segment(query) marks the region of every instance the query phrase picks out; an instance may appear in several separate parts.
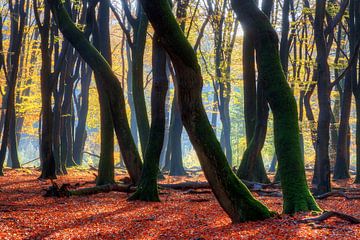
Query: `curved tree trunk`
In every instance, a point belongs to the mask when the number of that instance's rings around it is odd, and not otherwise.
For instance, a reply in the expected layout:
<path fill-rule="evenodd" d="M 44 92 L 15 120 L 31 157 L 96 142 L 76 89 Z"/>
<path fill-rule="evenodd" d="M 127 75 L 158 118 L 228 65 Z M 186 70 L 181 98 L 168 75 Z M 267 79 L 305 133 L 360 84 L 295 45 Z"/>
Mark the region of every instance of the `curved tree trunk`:
<path fill-rule="evenodd" d="M 256 105 L 257 110 L 256 123 L 253 135 L 251 140 L 246 150 L 243 155 L 243 159 L 242 160 L 237 174 L 239 178 L 251 181 L 266 183 L 270 182 L 267 176 L 266 172 L 261 156 L 261 150 L 263 147 L 265 141 L 267 129 L 267 125 L 269 110 L 264 94 L 264 93 L 261 81 L 258 84 L 256 99 L 257 107 Z"/>
<path fill-rule="evenodd" d="M 251 0 L 232 0 L 234 10 L 243 26 L 248 31 L 252 31 L 255 37 L 255 47 L 257 55 L 257 61 L 259 72 L 259 78 L 263 85 L 265 97 L 269 104 L 274 116 L 274 133 L 276 152 L 279 163 L 279 169 L 284 198 L 283 196 L 284 204 L 283 209 L 285 213 L 292 213 L 300 211 L 319 210 L 319 208 L 311 194 L 307 185 L 304 165 L 301 155 L 301 149 L 299 139 L 298 117 L 295 99 L 287 82 L 281 65 L 279 56 L 277 35 L 268 19 L 256 6 Z"/>
<path fill-rule="evenodd" d="M 51 5 L 51 9 L 53 13 L 60 30 L 78 52 L 84 60 L 88 63 L 95 73 L 100 75 L 103 80 L 103 84 L 104 88 L 107 93 L 107 97 L 110 103 L 110 108 L 115 130 L 122 155 L 130 176 L 133 182 L 137 183 L 141 175 L 141 171 L 142 165 L 140 157 L 133 139 L 131 133 L 127 118 L 124 97 L 120 82 L 112 70 L 110 66 L 97 50 L 89 42 L 81 31 L 77 28 L 69 17 L 66 10 L 60 0 L 48 0 L 47 2 Z"/>
<path fill-rule="evenodd" d="M 138 130 L 142 153 L 143 157 L 145 155 L 146 147 L 148 143 L 149 131 L 150 131 L 149 122 L 148 118 L 144 92 L 143 73 L 143 62 L 144 52 L 146 40 L 148 21 L 146 16 L 141 7 L 142 6 L 138 6 L 137 15 L 137 22 L 134 26 L 134 38 L 132 50 L 132 92 Z"/>
<path fill-rule="evenodd" d="M 220 204 L 234 222 L 238 222 L 263 219 L 270 217 L 271 213 L 268 209 L 254 198 L 246 187 L 235 175 L 228 164 L 225 156 L 208 120 L 207 115 L 203 106 L 201 97 L 202 79 L 200 68 L 193 50 L 191 46 L 186 39 L 172 14 L 170 6 L 167 0 L 160 0 L 152 1 L 142 0 L 141 2 L 147 15 L 155 30 L 159 36 L 162 44 L 170 56 L 176 70 L 177 76 L 175 85 L 178 91 L 178 97 L 182 120 L 197 154 L 206 177 L 214 193 Z"/>

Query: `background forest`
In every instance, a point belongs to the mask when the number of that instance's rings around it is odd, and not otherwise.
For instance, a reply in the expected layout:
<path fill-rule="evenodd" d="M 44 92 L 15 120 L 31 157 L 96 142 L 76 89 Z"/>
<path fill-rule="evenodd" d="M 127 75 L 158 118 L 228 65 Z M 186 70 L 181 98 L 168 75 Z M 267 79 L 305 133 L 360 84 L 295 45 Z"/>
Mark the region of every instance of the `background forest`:
<path fill-rule="evenodd" d="M 255 101 L 250 101 L 246 114 L 244 108 L 245 100 L 243 61 L 243 31 L 237 22 L 228 1 L 190 1 L 177 1 L 174 5 L 174 12 L 189 41 L 194 45 L 202 70 L 204 80 L 203 101 L 212 126 L 223 146 L 232 165 L 238 167 L 246 147 L 246 132 L 245 121 L 254 122 Z M 43 2 L 31 1 L 14 1 L 10 6 L 8 0 L 1 3 L 1 59 L 1 125 L 3 129 L 7 95 L 9 90 L 5 76 L 10 74 L 13 66 L 17 69 L 15 89 L 15 129 L 17 149 L 10 144 L 15 142 L 11 133 L 9 139 L 9 150 L 17 151 L 13 161 L 14 167 L 24 164 L 39 166 L 39 127 L 41 127 L 41 101 L 40 74 L 41 62 L 40 35 L 34 12 L 34 2 L 39 15 L 43 14 Z M 100 110 L 98 92 L 90 70 L 77 54 L 69 52 L 64 61 L 59 57 L 63 54 L 64 40 L 58 30 L 51 28 L 49 42 L 51 64 L 53 71 L 53 98 L 54 119 L 58 134 L 54 148 L 62 159 L 66 158 L 67 166 L 82 165 L 97 166 L 100 153 Z M 316 58 L 316 48 L 314 38 L 313 18 L 315 1 L 298 1 L 275 1 L 271 16 L 271 22 L 281 39 L 280 48 L 282 60 L 285 64 L 287 77 L 299 106 L 299 121 L 304 152 L 305 163 L 310 166 L 314 165 L 315 159 L 314 142 L 316 138 L 317 115 L 319 111 L 316 88 L 316 82 L 313 78 Z M 109 23 L 112 61 L 113 69 L 120 80 L 124 89 L 128 116 L 135 141 L 140 144 L 133 97 L 142 98 L 146 105 L 147 120 L 140 123 L 146 125 L 150 120 L 150 102 L 152 79 L 151 55 L 153 31 L 150 26 L 140 30 L 147 33 L 141 47 L 133 47 L 136 35 L 121 5 L 126 3 L 133 15 L 137 15 L 135 4 L 130 2 L 112 1 Z M 351 59 L 355 58 L 351 52 L 349 36 L 351 21 L 347 7 L 349 2 L 328 1 L 326 10 L 328 19 L 334 18 L 338 21 L 331 31 L 328 60 L 332 82 L 331 95 L 331 113 L 329 155 L 333 167 L 335 163 L 340 123 L 342 103 L 342 97 L 347 96 L 349 89 L 345 89 L 345 78 L 343 71 L 347 69 Z M 174 97 L 173 82 L 166 100 L 166 133 L 161 162 L 163 167 L 169 168 L 170 162 L 174 162 L 175 174 L 181 174 L 183 168 L 199 167 L 196 155 L 185 132 L 173 103 Z M 351 107 L 349 114 L 349 135 L 349 151 L 350 169 L 355 172 L 356 152 L 356 98 L 347 97 Z M 262 155 L 266 168 L 270 167 L 274 157 L 272 117 L 270 112 L 267 133 Z M 73 18 L 81 29 L 85 27 L 83 1 L 70 1 L 74 14 Z M 134 74 L 142 78 L 143 88 L 133 89 Z M 121 163 L 119 148 L 115 143 L 114 157 L 115 163 Z M 63 62 L 61 70 L 54 69 L 60 58 Z M 8 155 L 6 165 L 12 167 L 11 155 Z M 135 64 L 141 64 L 137 71 L 132 70 Z M 169 79 L 174 73 L 168 68 Z M 11 28 L 13 24 L 18 24 L 17 29 Z M 143 90 L 144 94 L 137 92 Z"/>

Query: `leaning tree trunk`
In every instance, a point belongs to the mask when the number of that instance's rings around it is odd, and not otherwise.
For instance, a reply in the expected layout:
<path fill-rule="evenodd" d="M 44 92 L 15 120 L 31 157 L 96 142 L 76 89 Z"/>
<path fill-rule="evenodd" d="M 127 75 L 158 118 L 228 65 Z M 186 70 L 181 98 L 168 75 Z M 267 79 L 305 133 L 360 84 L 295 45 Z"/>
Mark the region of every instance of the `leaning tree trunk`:
<path fill-rule="evenodd" d="M 153 40 L 153 56 L 152 60 L 153 68 L 153 81 L 151 101 L 151 125 L 148 145 L 146 149 L 143 169 L 141 179 L 136 192 L 128 199 L 133 200 L 160 201 L 158 193 L 157 180 L 161 151 L 163 146 L 165 129 L 165 108 L 166 96 L 168 88 L 168 80 L 166 72 L 166 54 L 163 48 L 159 44 L 159 40 L 155 33 Z"/>
<path fill-rule="evenodd" d="M 228 164 L 225 156 L 209 122 L 201 98 L 201 91 L 203 83 L 199 65 L 195 53 L 177 23 L 171 11 L 170 5 L 167 0 L 158 0 L 150 1 L 142 0 L 141 2 L 147 15 L 155 30 L 161 39 L 161 43 L 170 56 L 177 74 L 175 85 L 178 91 L 178 97 L 182 120 L 197 154 L 203 170 L 208 181 L 214 193 L 220 204 L 234 222 L 238 222 L 263 219 L 271 217 L 271 213 L 266 207 L 255 199 L 243 183 L 237 178 Z"/>
<path fill-rule="evenodd" d="M 91 44 L 80 30 L 74 25 L 62 3 L 60 0 L 48 0 L 55 18 L 60 30 L 82 57 L 90 66 L 103 80 L 103 85 L 110 103 L 111 113 L 115 130 L 122 155 L 130 176 L 133 182 L 136 183 L 140 180 L 142 164 L 140 157 L 133 139 L 131 133 L 126 113 L 125 105 L 125 101 L 122 88 L 118 79 L 107 62 L 96 49 Z"/>
<path fill-rule="evenodd" d="M 265 98 L 268 101 L 274 117 L 274 133 L 276 152 L 279 164 L 279 170 L 284 198 L 284 202 L 283 209 L 285 213 L 292 213 L 301 211 L 316 210 L 320 210 L 309 190 L 307 185 L 304 164 L 302 160 L 297 115 L 296 101 L 287 82 L 281 65 L 279 56 L 277 35 L 268 19 L 257 7 L 251 0 L 233 0 L 232 5 L 238 17 L 244 28 L 248 31 L 252 31 L 255 37 L 255 47 L 257 55 L 257 61 L 259 72 L 259 78 L 263 85 Z"/>

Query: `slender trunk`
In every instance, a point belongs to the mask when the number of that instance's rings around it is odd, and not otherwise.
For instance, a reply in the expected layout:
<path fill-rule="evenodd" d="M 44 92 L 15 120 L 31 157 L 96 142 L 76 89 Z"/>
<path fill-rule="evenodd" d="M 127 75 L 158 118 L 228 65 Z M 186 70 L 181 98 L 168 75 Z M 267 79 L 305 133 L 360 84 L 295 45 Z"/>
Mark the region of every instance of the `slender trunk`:
<path fill-rule="evenodd" d="M 99 94 L 101 122 L 101 150 L 99 164 L 98 175 L 96 181 L 96 185 L 103 185 L 115 183 L 114 174 L 114 128 L 111 113 L 110 103 L 103 83 L 104 81 L 101 75 L 95 73 L 95 79 Z M 92 8 L 93 26 L 93 32 L 94 44 L 95 46 L 110 65 L 110 67 L 112 62 L 111 55 L 110 39 L 109 18 L 109 7 L 110 3 L 109 0 L 100 1 L 97 23 L 95 16 L 95 8 Z"/>
<path fill-rule="evenodd" d="M 8 62 L 7 67 L 8 71 L 7 80 L 6 108 L 6 112 L 4 118 L 4 123 L 1 147 L 0 152 L 0 175 L 4 174 L 2 171 L 4 162 L 6 157 L 6 151 L 9 143 L 12 147 L 11 158 L 15 166 L 19 167 L 19 163 L 17 149 L 15 126 L 16 126 L 15 98 L 15 96 L 18 69 L 19 67 L 19 63 L 20 53 L 21 49 L 26 17 L 24 10 L 25 4 L 25 0 L 22 0 L 14 3 L 9 2 L 9 6 L 11 13 L 11 32 L 10 41 L 9 52 L 7 60 Z"/>
<path fill-rule="evenodd" d="M 324 0 L 316 0 L 316 9 L 314 25 L 314 36 L 317 49 L 317 56 L 316 60 L 317 70 L 317 84 L 319 108 L 317 135 L 317 160 L 318 168 L 316 169 L 317 173 L 318 181 L 314 186 L 315 190 L 315 194 L 322 194 L 331 191 L 330 180 L 330 170 L 329 147 L 329 138 L 330 116 L 331 109 L 330 102 L 330 77 L 329 66 L 327 60 L 327 55 L 326 42 L 324 32 L 324 24 L 326 1 Z"/>
<path fill-rule="evenodd" d="M 85 61 L 89 64 L 96 74 L 99 74 L 103 80 L 104 88 L 107 94 L 106 95 L 110 103 L 111 113 L 115 130 L 123 158 L 129 173 L 130 177 L 134 183 L 138 183 L 141 173 L 142 166 L 139 153 L 138 152 L 136 146 L 132 137 L 126 113 L 125 105 L 125 101 L 122 88 L 118 79 L 111 69 L 110 65 L 106 61 L 94 47 L 89 42 L 80 30 L 77 28 L 69 17 L 61 1 L 57 0 L 49 0 L 53 14 L 59 27 L 65 38 L 67 38 Z"/>
<path fill-rule="evenodd" d="M 352 95 L 351 88 L 351 72 L 349 71 L 346 75 L 345 80 L 342 100 L 341 105 L 341 115 L 339 129 L 338 139 L 336 153 L 336 159 L 333 178 L 336 179 L 346 179 L 350 178 L 348 160 L 349 162 L 350 157 L 348 154 L 348 145 L 349 147 L 348 137 L 350 133 L 349 128 L 349 122 L 351 110 L 351 99 Z"/>
<path fill-rule="evenodd" d="M 89 90 L 91 79 L 91 74 L 92 72 L 90 67 L 86 67 L 86 63 L 82 63 L 81 72 L 81 106 L 79 111 L 78 109 L 78 121 L 75 132 L 75 137 L 73 153 L 75 164 L 82 165 L 83 156 L 83 152 L 86 138 L 86 124 L 88 112 L 89 102 Z"/>
<path fill-rule="evenodd" d="M 159 44 L 159 40 L 155 33 L 153 40 L 153 56 L 152 60 L 153 68 L 153 82 L 151 98 L 151 116 L 152 116 L 149 141 L 146 150 L 143 169 L 141 179 L 136 192 L 128 199 L 132 200 L 155 201 L 160 201 L 158 196 L 157 179 L 160 157 L 164 141 L 165 123 L 165 108 L 166 96 L 168 88 L 168 80 L 166 72 L 166 53 L 163 48 Z"/>
<path fill-rule="evenodd" d="M 173 176 L 182 176 L 186 175 L 186 173 L 183 166 L 182 157 L 182 143 L 181 139 L 183 128 L 183 124 L 181 118 L 180 109 L 179 111 L 178 94 L 176 88 L 175 91 L 173 103 L 172 107 L 173 111 L 173 114 L 170 126 L 170 143 L 171 141 L 170 150 L 171 151 L 170 158 L 170 175 Z M 177 77 L 176 75 L 174 79 Z"/>
<path fill-rule="evenodd" d="M 142 153 L 144 155 L 145 153 L 149 135 L 149 123 L 144 92 L 143 73 L 143 62 L 144 52 L 146 40 L 148 21 L 146 16 L 140 5 L 136 16 L 138 17 L 136 26 L 134 28 L 134 45 L 132 49 L 132 92 L 138 130 Z"/>

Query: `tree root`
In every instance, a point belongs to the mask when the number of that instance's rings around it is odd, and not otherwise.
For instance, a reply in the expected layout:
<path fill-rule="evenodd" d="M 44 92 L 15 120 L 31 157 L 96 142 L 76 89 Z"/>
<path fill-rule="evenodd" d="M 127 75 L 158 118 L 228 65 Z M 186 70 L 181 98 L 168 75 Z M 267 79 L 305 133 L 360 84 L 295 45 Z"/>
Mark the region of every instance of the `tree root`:
<path fill-rule="evenodd" d="M 339 190 L 341 191 L 334 191 L 326 193 L 316 196 L 314 197 L 317 199 L 325 199 L 329 197 L 343 197 L 348 200 L 359 199 L 360 199 L 360 194 L 347 194 L 343 191 Z"/>
<path fill-rule="evenodd" d="M 121 184 L 110 184 L 85 188 L 78 188 L 87 184 L 94 183 L 93 181 L 82 183 L 84 184 L 77 183 L 73 185 L 66 183 L 60 186 L 54 181 L 51 181 L 52 185 L 48 189 L 44 189 L 45 191 L 44 197 L 65 197 L 83 195 L 90 195 L 100 193 L 105 193 L 113 191 L 131 193 L 136 191 L 136 186 L 134 186 L 128 178 L 124 178 Z M 201 189 L 210 189 L 210 185 L 206 182 L 197 182 L 190 181 L 186 182 L 171 184 L 158 184 L 159 188 L 186 191 L 185 194 L 202 194 L 211 193 L 211 190 L 195 191 Z M 265 184 L 243 180 L 244 184 L 252 191 L 256 192 L 262 196 L 278 197 L 282 197 L 282 193 L 275 191 L 265 191 L 262 189 L 269 188 L 273 188 L 279 185 L 274 184 Z"/>
<path fill-rule="evenodd" d="M 332 217 L 336 217 L 341 219 L 347 221 L 352 224 L 358 224 L 360 223 L 360 219 L 357 218 L 343 213 L 332 211 L 326 211 L 324 212 L 320 216 L 313 218 L 308 218 L 298 221 L 301 223 L 318 222 L 322 222 Z"/>
<path fill-rule="evenodd" d="M 130 193 L 131 192 L 135 192 L 136 188 L 131 184 L 110 184 L 104 185 L 85 188 L 75 189 L 81 185 L 76 183 L 73 187 L 71 184 L 64 184 L 59 187 L 57 183 L 53 181 L 52 182 L 52 186 L 51 186 L 47 189 L 45 189 L 45 194 L 42 196 L 47 197 L 68 197 L 72 196 L 91 195 L 101 193 L 105 193 L 113 191 Z"/>

